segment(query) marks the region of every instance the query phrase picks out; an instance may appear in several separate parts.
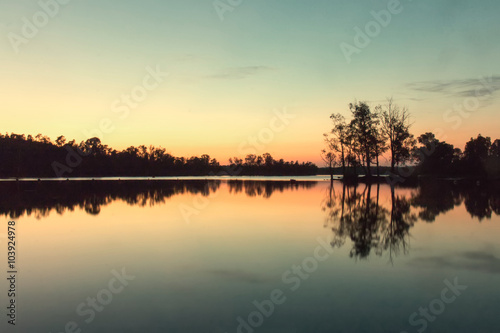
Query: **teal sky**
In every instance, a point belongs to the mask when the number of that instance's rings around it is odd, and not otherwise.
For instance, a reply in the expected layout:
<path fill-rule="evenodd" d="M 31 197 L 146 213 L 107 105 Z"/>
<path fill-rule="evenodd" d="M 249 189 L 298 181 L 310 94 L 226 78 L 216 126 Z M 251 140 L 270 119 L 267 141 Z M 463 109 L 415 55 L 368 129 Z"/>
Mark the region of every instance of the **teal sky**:
<path fill-rule="evenodd" d="M 17 0 L 0 0 L 0 91 L 2 110 L 0 131 L 31 134 L 43 133 L 54 139 L 60 134 L 79 140 L 86 139 L 84 132 L 95 129 L 103 118 L 111 119 L 114 129 L 101 137 L 105 143 L 117 148 L 143 144 L 161 145 L 175 155 L 210 154 L 225 162 L 228 157 L 241 155 L 238 148 L 250 135 L 256 135 L 270 124 L 274 110 L 285 108 L 296 117 L 257 153 L 269 152 L 280 158 L 319 161 L 319 152 L 322 148 L 322 134 L 329 129 L 329 115 L 334 112 L 348 113 L 347 105 L 356 99 L 368 101 L 373 107 L 392 95 L 398 104 L 408 107 L 414 118 L 414 135 L 441 128 L 446 140 L 461 148 L 470 137 L 479 134 L 499 138 L 500 54 L 500 2 L 491 0 L 469 1 L 402 0 L 399 14 L 392 15 L 391 22 L 348 62 L 340 49 L 341 42 L 354 45 L 355 27 L 363 29 L 373 18 L 371 11 L 386 10 L 390 1 L 350 1 L 244 0 L 221 20 L 211 0 L 169 0 L 117 1 L 73 0 L 59 8 L 59 12 L 32 38 L 17 46 L 17 53 L 11 42 L 13 34 L 22 36 L 23 16 L 30 20 L 41 8 L 37 1 Z M 147 67 L 158 67 L 170 75 L 123 119 L 111 110 L 113 102 L 142 82 Z M 458 106 L 465 104 L 473 107 L 460 115 Z M 482 89 L 481 77 L 488 82 L 487 89 Z M 481 95 L 474 93 L 479 86 Z"/>

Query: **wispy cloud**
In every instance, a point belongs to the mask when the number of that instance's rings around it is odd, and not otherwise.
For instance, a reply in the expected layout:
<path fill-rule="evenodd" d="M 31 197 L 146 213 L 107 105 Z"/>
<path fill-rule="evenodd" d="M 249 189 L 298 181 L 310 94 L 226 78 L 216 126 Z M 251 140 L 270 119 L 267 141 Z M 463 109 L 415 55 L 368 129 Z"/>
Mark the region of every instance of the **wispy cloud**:
<path fill-rule="evenodd" d="M 245 66 L 243 67 L 234 67 L 225 69 L 217 73 L 207 76 L 208 78 L 219 79 L 242 79 L 265 72 L 268 72 L 274 70 L 274 68 L 266 66 Z"/>
<path fill-rule="evenodd" d="M 468 97 L 484 97 L 488 96 L 491 98 L 496 92 L 500 91 L 500 75 L 481 78 L 473 78 L 458 80 L 439 80 L 415 82 L 407 84 L 407 88 L 415 91 L 439 94 L 451 97 L 467 98 Z"/>

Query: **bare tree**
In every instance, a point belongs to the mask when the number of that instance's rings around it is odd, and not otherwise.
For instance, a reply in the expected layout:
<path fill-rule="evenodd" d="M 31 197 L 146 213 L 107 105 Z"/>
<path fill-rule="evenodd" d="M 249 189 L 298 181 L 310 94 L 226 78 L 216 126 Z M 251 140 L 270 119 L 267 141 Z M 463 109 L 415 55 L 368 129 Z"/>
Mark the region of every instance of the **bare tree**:
<path fill-rule="evenodd" d="M 402 108 L 393 103 L 393 99 L 391 97 L 384 106 L 378 106 L 377 110 L 381 117 L 381 125 L 382 133 L 388 140 L 389 149 L 391 154 L 391 172 L 395 172 L 395 166 L 402 164 L 404 164 L 411 159 L 411 152 L 415 144 L 415 140 L 413 136 L 409 131 L 412 124 L 410 119 L 411 115 L 406 107 Z"/>
<path fill-rule="evenodd" d="M 377 125 L 377 129 L 375 133 L 372 137 L 372 143 L 371 145 L 373 150 L 371 155 L 375 158 L 374 163 L 376 164 L 377 172 L 377 177 L 380 177 L 380 165 L 379 158 L 390 148 L 387 144 L 387 139 L 385 135 L 383 133 L 380 127 L 382 125 Z"/>
<path fill-rule="evenodd" d="M 338 163 L 336 153 L 337 149 L 335 141 L 326 134 L 324 134 L 325 138 L 325 141 L 327 148 L 322 150 L 321 153 L 321 157 L 322 159 L 328 167 L 329 169 L 330 179 L 332 183 L 333 181 L 333 169 L 337 164 Z"/>
<path fill-rule="evenodd" d="M 349 137 L 349 126 L 346 122 L 344 116 L 339 113 L 336 114 L 332 114 L 330 117 L 333 123 L 333 127 L 330 134 L 325 134 L 325 139 L 328 143 L 329 148 L 336 152 L 340 154 L 340 162 L 342 166 L 342 170 L 344 177 L 346 173 L 346 161 L 348 145 Z"/>

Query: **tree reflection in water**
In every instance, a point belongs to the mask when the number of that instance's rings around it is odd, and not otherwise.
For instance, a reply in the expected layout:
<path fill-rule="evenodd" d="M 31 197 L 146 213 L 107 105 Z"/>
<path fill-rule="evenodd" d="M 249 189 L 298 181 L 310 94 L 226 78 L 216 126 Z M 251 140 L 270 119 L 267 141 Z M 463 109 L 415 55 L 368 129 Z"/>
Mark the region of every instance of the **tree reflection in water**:
<path fill-rule="evenodd" d="M 203 181 L 153 181 L 136 181 L 132 180 L 122 181 L 89 181 L 82 181 L 0 182 L 0 214 L 13 218 L 17 218 L 26 215 L 33 215 L 38 219 L 46 217 L 54 210 L 58 214 L 62 214 L 66 211 L 73 211 L 78 208 L 82 209 L 92 215 L 98 215 L 103 207 L 117 200 L 121 200 L 130 205 L 147 206 L 152 206 L 165 203 L 167 199 L 173 196 L 186 193 L 199 194 L 207 196 L 218 190 L 220 184 L 219 180 Z"/>
<path fill-rule="evenodd" d="M 379 256 L 385 251 L 389 251 L 391 260 L 393 254 L 398 254 L 400 250 L 407 251 L 408 247 L 409 230 L 417 220 L 416 215 L 410 212 L 410 203 L 406 198 L 396 195 L 394 189 L 391 192 L 391 207 L 387 208 L 380 204 L 380 184 L 372 185 L 365 184 L 359 185 L 347 185 L 341 182 L 334 183 L 340 185 L 341 190 L 337 195 L 333 182 L 329 189 L 327 198 L 324 202 L 323 209 L 327 214 L 326 226 L 331 227 L 333 234 L 332 246 L 337 247 L 344 246 L 348 237 L 352 243 L 350 257 L 362 259 L 367 258 L 373 251 Z"/>
<path fill-rule="evenodd" d="M 409 254 L 410 231 L 417 221 L 434 222 L 439 215 L 452 210 L 457 206 L 463 204 L 471 217 L 479 220 L 490 219 L 493 213 L 500 215 L 500 188 L 497 183 L 483 184 L 433 180 L 423 181 L 418 186 L 407 188 L 395 188 L 385 184 L 364 184 L 348 185 L 340 181 L 331 183 L 322 205 L 322 210 L 326 213 L 325 227 L 331 228 L 333 235 L 331 243 L 332 247 L 341 247 L 345 245 L 347 238 L 353 244 L 349 255 L 356 259 L 363 259 L 374 253 L 380 257 L 387 252 L 390 263 L 399 253 Z M 388 198 L 390 204 L 380 204 L 380 191 L 381 187 L 391 192 Z"/>
<path fill-rule="evenodd" d="M 103 207 L 117 200 L 121 200 L 130 205 L 135 205 L 143 207 L 163 204 L 171 197 L 188 193 L 201 195 L 206 197 L 218 191 L 222 182 L 221 180 L 152 180 L 114 180 L 110 181 L 98 180 L 74 181 L 15 181 L 0 182 L 0 214 L 14 219 L 26 215 L 33 215 L 39 219 L 49 216 L 52 210 L 61 215 L 66 211 L 73 211 L 78 208 L 85 210 L 88 214 L 98 215 Z M 318 183 L 314 181 L 270 181 L 228 180 L 229 193 L 245 193 L 248 197 L 261 196 L 269 199 L 275 191 L 281 192 L 315 187 Z"/>
<path fill-rule="evenodd" d="M 247 196 L 251 197 L 258 196 L 262 196 L 266 198 L 270 198 L 274 192 L 278 191 L 281 193 L 285 191 L 290 191 L 302 189 L 306 189 L 311 188 L 317 185 L 317 181 L 293 181 L 295 182 L 287 181 L 266 181 L 242 180 L 234 179 L 228 181 L 229 189 L 230 193 L 238 194 L 244 192 Z"/>
<path fill-rule="evenodd" d="M 485 184 L 433 180 L 423 182 L 412 188 L 391 188 L 386 184 L 371 184 L 346 185 L 340 181 L 332 182 L 321 205 L 326 215 L 325 226 L 331 228 L 333 232 L 332 246 L 339 247 L 344 246 L 348 238 L 352 243 L 351 258 L 366 258 L 372 253 L 379 255 L 387 252 L 391 261 L 393 257 L 401 253 L 408 253 L 411 229 L 418 220 L 433 222 L 440 215 L 450 211 L 462 204 L 472 218 L 481 221 L 491 218 L 493 214 L 500 215 L 500 188 L 498 181 Z M 0 214 L 14 219 L 26 215 L 32 215 L 38 218 L 44 218 L 54 211 L 58 214 L 77 209 L 81 209 L 92 215 L 98 215 L 104 207 L 117 200 L 142 207 L 164 204 L 171 196 L 187 194 L 197 194 L 205 197 L 219 191 L 223 180 L 153 180 L 142 181 L 131 180 L 121 181 L 46 181 L 32 182 L 16 181 L 0 182 Z M 268 199 L 276 192 L 297 191 L 297 195 L 307 195 L 302 190 L 313 188 L 319 184 L 315 181 L 277 181 L 235 180 L 226 180 L 230 194 L 243 194 L 249 197 L 261 196 Z"/>

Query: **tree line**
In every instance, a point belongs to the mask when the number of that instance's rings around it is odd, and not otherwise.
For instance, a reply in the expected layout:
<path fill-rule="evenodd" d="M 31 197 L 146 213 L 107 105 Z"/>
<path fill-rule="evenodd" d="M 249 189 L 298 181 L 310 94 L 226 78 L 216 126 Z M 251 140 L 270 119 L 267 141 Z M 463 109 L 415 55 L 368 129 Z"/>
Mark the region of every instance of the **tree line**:
<path fill-rule="evenodd" d="M 380 160 L 388 156 L 390 163 L 390 174 L 394 176 L 401 176 L 405 178 L 421 175 L 485 178 L 500 178 L 500 140 L 492 141 L 490 137 L 484 137 L 480 134 L 466 143 L 464 151 L 438 139 L 435 134 L 429 132 L 423 134 L 416 138 L 410 131 L 412 125 L 411 116 L 407 108 L 403 108 L 395 104 L 390 98 L 385 105 L 378 105 L 372 111 L 366 102 L 356 102 L 349 105 L 351 116 L 349 121 L 340 113 L 333 114 L 329 117 L 332 121 L 332 130 L 324 135 L 326 147 L 321 153 L 322 158 L 328 167 L 332 180 L 334 168 L 341 167 L 344 179 L 357 178 L 360 168 L 367 178 L 372 178 L 374 171 L 380 176 Z"/>
<path fill-rule="evenodd" d="M 310 162 L 302 163 L 274 159 L 271 155 L 267 153 L 260 156 L 254 155 L 248 155 L 243 159 L 235 157 L 230 160 L 230 165 L 222 165 L 215 159 L 206 154 L 187 158 L 183 157 L 176 157 L 167 152 L 165 148 L 141 145 L 137 147 L 132 146 L 120 151 L 103 144 L 99 138 L 95 137 L 78 143 L 74 140 L 69 141 L 63 136 L 59 136 L 54 142 L 48 137 L 41 134 L 35 135 L 13 134 L 0 135 L 0 177 L 81 177 L 132 176 L 192 176 L 229 175 L 312 175 L 317 173 L 317 166 Z"/>

